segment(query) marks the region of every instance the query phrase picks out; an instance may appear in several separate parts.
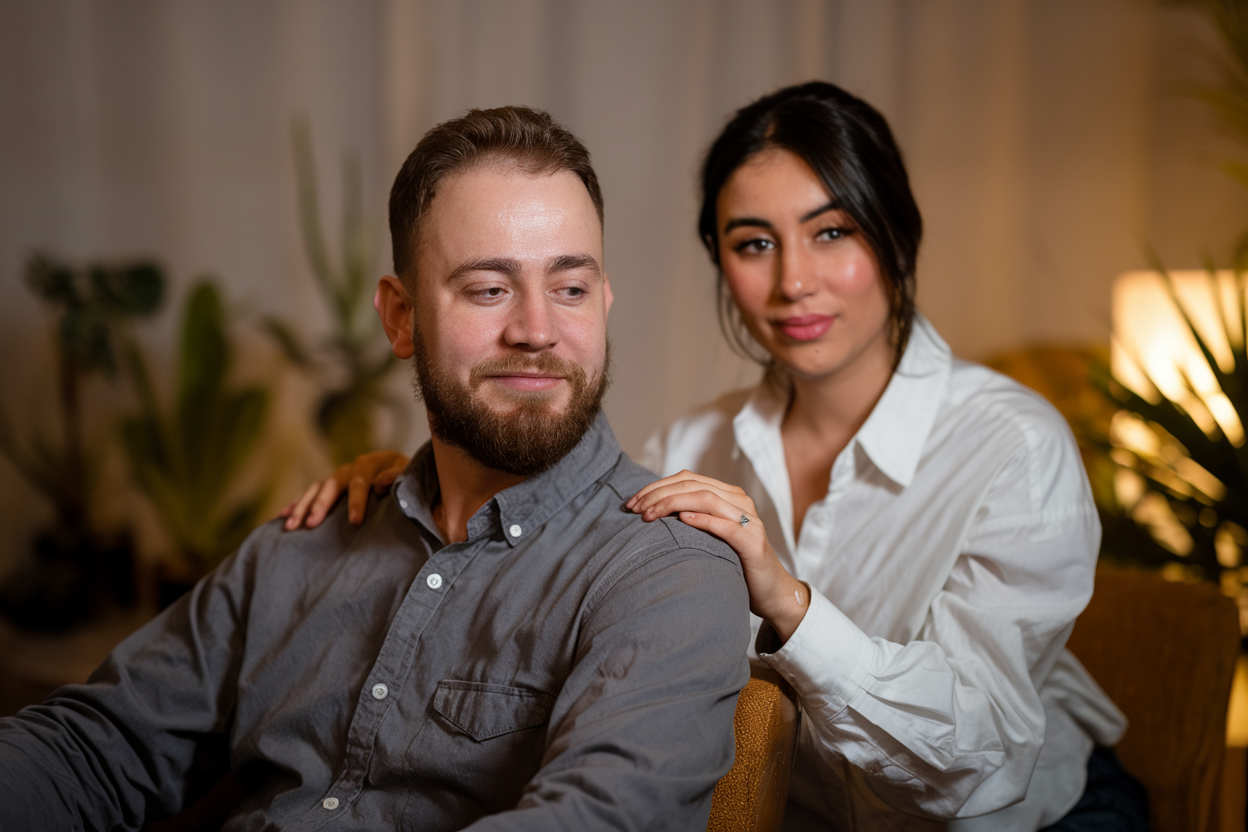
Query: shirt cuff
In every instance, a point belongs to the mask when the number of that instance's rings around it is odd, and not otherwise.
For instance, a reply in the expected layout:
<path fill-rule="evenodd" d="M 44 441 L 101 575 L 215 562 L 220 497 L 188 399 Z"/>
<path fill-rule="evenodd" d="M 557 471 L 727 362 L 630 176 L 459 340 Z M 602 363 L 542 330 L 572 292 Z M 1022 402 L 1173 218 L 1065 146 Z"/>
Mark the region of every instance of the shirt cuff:
<path fill-rule="evenodd" d="M 862 677 L 866 676 L 869 653 L 873 646 L 870 638 L 821 593 L 810 587 L 810 608 L 788 641 L 777 649 L 778 638 L 772 629 L 764 622 L 756 641 L 756 651 L 762 660 L 786 678 L 794 687 L 807 710 L 816 705 L 821 709 L 835 714 L 851 703 L 862 689 Z"/>

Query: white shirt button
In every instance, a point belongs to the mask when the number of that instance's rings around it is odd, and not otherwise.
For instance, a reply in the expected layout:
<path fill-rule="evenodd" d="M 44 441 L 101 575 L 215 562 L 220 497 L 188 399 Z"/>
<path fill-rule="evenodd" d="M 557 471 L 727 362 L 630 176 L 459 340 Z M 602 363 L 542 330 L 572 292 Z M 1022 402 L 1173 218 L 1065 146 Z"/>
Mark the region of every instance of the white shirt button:
<path fill-rule="evenodd" d="M 434 573 L 427 576 L 426 581 L 427 586 L 431 589 L 436 590 L 442 586 L 443 580 L 440 574 Z"/>
<path fill-rule="evenodd" d="M 371 692 L 373 697 L 378 700 L 382 700 L 386 698 L 388 694 L 388 687 L 383 683 L 379 683 L 374 685 Z"/>
<path fill-rule="evenodd" d="M 512 537 L 519 537 L 522 533 L 522 529 L 520 525 L 516 524 L 512 524 L 509 529 L 509 532 Z"/>
<path fill-rule="evenodd" d="M 327 810 L 335 810 L 339 805 L 339 800 L 335 797 L 326 797 L 322 802 L 322 807 Z"/>
<path fill-rule="evenodd" d="M 405 509 L 408 507 L 406 501 L 401 499 L 399 502 L 400 502 L 400 506 Z"/>

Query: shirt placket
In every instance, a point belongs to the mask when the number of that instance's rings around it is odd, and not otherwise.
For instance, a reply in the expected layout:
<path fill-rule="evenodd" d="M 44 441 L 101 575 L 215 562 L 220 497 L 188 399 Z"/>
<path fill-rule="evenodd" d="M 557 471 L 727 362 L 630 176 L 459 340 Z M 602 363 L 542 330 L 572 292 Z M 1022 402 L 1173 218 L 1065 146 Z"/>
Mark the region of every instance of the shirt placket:
<path fill-rule="evenodd" d="M 855 474 L 854 463 L 854 445 L 852 441 L 837 457 L 832 467 L 827 495 L 808 508 L 800 531 L 794 560 L 798 570 L 798 576 L 822 584 L 824 575 L 836 563 L 835 553 L 837 548 L 833 539 L 837 511 L 847 494 Z"/>
<path fill-rule="evenodd" d="M 458 576 L 488 543 L 488 538 L 444 547 L 431 556 L 416 575 L 388 631 L 378 656 L 359 695 L 355 712 L 349 729 L 344 764 L 340 773 L 318 804 L 309 809 L 293 829 L 318 829 L 347 814 L 350 806 L 360 795 L 371 758 L 378 729 L 392 703 L 405 686 L 422 634 L 452 588 Z"/>

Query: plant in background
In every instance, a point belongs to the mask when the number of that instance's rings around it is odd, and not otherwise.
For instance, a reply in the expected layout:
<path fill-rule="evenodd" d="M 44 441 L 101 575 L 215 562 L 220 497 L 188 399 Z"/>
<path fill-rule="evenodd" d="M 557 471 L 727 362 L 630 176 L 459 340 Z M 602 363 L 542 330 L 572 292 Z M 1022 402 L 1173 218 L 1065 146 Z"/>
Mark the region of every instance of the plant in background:
<path fill-rule="evenodd" d="M 7 418 L 0 418 L 0 451 L 30 485 L 47 498 L 54 511 L 53 525 L 36 536 L 34 558 L 22 566 L 0 591 L 0 610 L 21 626 L 33 628 L 67 627 L 90 615 L 101 586 L 118 601 L 130 602 L 133 591 L 129 549 L 92 526 L 89 508 L 94 456 L 87 444 L 82 403 L 83 386 L 91 377 L 117 378 L 119 348 L 129 323 L 152 315 L 160 306 L 165 284 L 163 272 L 157 264 L 145 260 L 126 263 L 92 263 L 80 268 L 37 254 L 27 262 L 26 283 L 39 298 L 55 310 L 56 386 L 61 438 L 54 441 L 37 429 L 24 444 Z"/>
<path fill-rule="evenodd" d="M 1244 440 L 1244 425 L 1248 419 L 1248 353 L 1245 346 L 1245 324 L 1248 319 L 1244 293 L 1248 282 L 1242 269 L 1234 272 L 1227 287 L 1211 267 L 1207 273 L 1207 288 L 1216 309 L 1219 328 L 1214 332 L 1202 331 L 1176 289 L 1172 275 L 1157 266 L 1158 279 L 1163 281 L 1174 307 L 1203 358 L 1218 390 L 1194 383 L 1190 370 L 1177 369 L 1182 391 L 1166 393 L 1138 356 L 1132 362 L 1151 390 L 1137 391 L 1113 376 L 1103 364 L 1094 368 L 1093 381 L 1121 409 L 1103 446 L 1120 468 L 1117 506 L 1102 506 L 1107 546 L 1151 565 L 1176 564 L 1190 576 L 1220 583 L 1228 593 L 1237 596 L 1248 582 L 1248 572 L 1242 564 L 1242 552 L 1248 541 L 1248 447 Z"/>
<path fill-rule="evenodd" d="M 263 487 L 238 495 L 239 475 L 262 435 L 269 403 L 269 392 L 261 386 L 234 387 L 229 381 L 232 358 L 222 299 L 214 284 L 204 279 L 192 288 L 184 310 L 178 348 L 172 408 L 166 410 L 157 399 L 143 355 L 133 344 L 126 354 L 126 365 L 139 399 L 139 411 L 123 420 L 121 427 L 123 442 L 135 481 L 154 507 L 184 566 L 191 568 L 194 578 L 208 571 L 234 549 L 255 525 L 268 495 Z"/>
<path fill-rule="evenodd" d="M 305 121 L 297 120 L 292 127 L 300 222 L 305 249 L 318 289 L 329 307 L 334 328 L 333 334 L 311 349 L 289 324 L 277 318 L 266 319 L 265 326 L 295 366 L 316 379 L 325 390 L 316 407 L 315 423 L 336 466 L 377 447 L 377 418 L 379 411 L 389 410 L 396 425 L 405 425 L 406 405 L 386 392 L 385 378 L 396 365 L 371 306 L 374 272 L 362 213 L 361 181 L 358 160 L 349 156 L 344 166 L 344 207 L 342 223 L 341 265 L 332 264 L 320 221 L 318 190 L 309 128 Z"/>
<path fill-rule="evenodd" d="M 1130 359 L 1146 389 L 1136 390 L 1113 375 L 1105 364 L 1093 365 L 1091 380 L 1121 411 L 1098 441 L 1102 449 L 1118 465 L 1117 488 L 1098 499 L 1104 530 L 1103 556 L 1153 566 L 1177 568 L 1183 575 L 1219 583 L 1228 594 L 1247 601 L 1248 573 L 1242 556 L 1248 541 L 1248 448 L 1244 441 L 1244 425 L 1248 415 L 1248 367 L 1244 265 L 1248 260 L 1248 231 L 1237 241 L 1234 271 L 1227 286 L 1211 264 L 1206 264 L 1208 294 L 1217 312 L 1215 330 L 1202 332 L 1191 310 L 1182 302 L 1173 277 L 1153 256 L 1153 267 L 1183 325 L 1207 365 L 1177 369 L 1178 388 L 1164 392 L 1139 355 Z M 1207 56 L 1219 78 L 1217 83 L 1189 84 L 1185 92 L 1209 105 L 1228 134 L 1242 144 L 1248 144 L 1248 5 L 1241 0 L 1162 0 L 1166 5 L 1198 7 L 1207 15 L 1223 48 Z M 1226 160 L 1221 169 L 1248 187 L 1248 164 L 1241 160 Z M 1193 370 L 1214 380 L 1218 391 L 1194 383 Z"/>

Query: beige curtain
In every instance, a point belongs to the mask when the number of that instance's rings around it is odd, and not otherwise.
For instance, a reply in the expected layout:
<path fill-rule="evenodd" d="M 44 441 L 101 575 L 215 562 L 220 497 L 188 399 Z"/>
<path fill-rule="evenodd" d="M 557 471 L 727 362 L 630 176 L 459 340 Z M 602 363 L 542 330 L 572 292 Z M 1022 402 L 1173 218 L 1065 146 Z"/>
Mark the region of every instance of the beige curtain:
<path fill-rule="evenodd" d="M 426 128 L 469 107 L 522 102 L 549 109 L 587 142 L 602 178 L 607 202 L 607 263 L 618 299 L 611 320 L 616 370 L 607 408 L 625 449 L 636 451 L 650 432 L 699 402 L 754 380 L 757 370 L 735 358 L 718 334 L 713 305 L 713 274 L 693 232 L 698 156 L 732 110 L 776 86 L 821 76 L 868 98 L 890 118 L 906 156 L 927 227 L 919 272 L 919 304 L 959 353 L 975 359 L 1030 342 L 1107 342 L 1110 280 L 1119 272 L 1144 265 L 1143 245 L 1151 243 L 1174 265 L 1194 265 L 1205 250 L 1223 254 L 1248 214 L 1248 199 L 1212 168 L 1228 149 L 1199 105 L 1173 94 L 1175 81 L 1211 73 L 1195 53 L 1212 39 L 1204 21 L 1192 11 L 1162 10 L 1145 0 L 328 0 L 170 2 L 163 0 L 0 2 L 0 347 L 6 357 L 0 401 L 21 425 L 51 419 L 46 321 L 19 280 L 24 260 L 36 247 L 74 258 L 154 253 L 170 267 L 175 305 L 193 276 L 213 272 L 244 313 L 279 313 L 314 333 L 328 322 L 305 265 L 296 220 L 289 128 L 293 115 L 309 117 L 318 154 L 325 222 L 333 229 L 340 201 L 339 159 L 349 149 L 360 155 L 381 270 L 389 268 L 384 203 L 393 172 Z M 270 464 L 289 471 L 285 487 L 325 468 L 305 423 L 311 390 L 285 377 L 281 413 L 284 428 Z M 0 460 L 0 570 L 39 517 L 38 500 Z M 280 365 L 262 340 L 248 336 L 248 370 L 278 379 Z M 143 333 L 153 345 L 172 346 L 173 315 Z M 102 389 L 91 394 L 103 413 L 123 397 Z"/>

